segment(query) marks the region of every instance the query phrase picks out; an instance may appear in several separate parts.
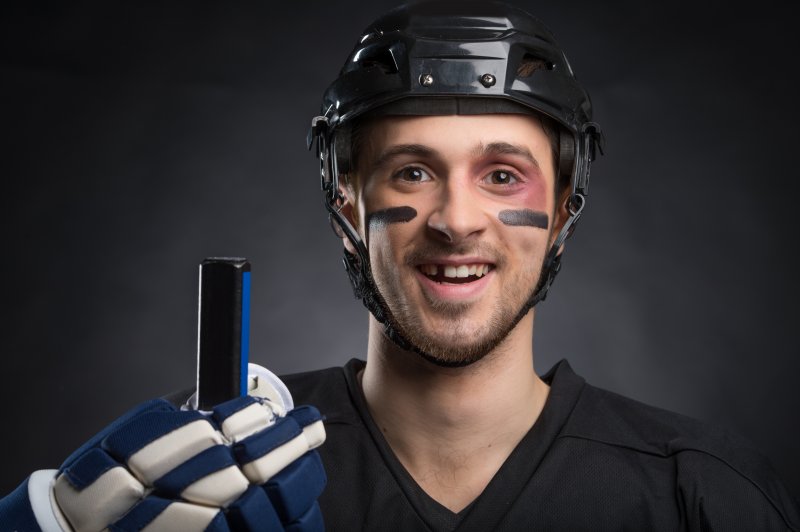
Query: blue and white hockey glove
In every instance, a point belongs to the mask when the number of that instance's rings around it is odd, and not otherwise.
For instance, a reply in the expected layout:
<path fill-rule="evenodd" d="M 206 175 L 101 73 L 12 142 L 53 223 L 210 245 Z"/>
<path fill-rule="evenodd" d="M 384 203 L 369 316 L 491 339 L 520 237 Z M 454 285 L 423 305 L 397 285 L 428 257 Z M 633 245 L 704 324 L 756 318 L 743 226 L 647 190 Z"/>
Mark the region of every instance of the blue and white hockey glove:
<path fill-rule="evenodd" d="M 71 455 L 57 471 L 38 471 L 27 480 L 27 488 L 30 510 L 41 531 L 150 531 L 323 530 L 322 518 L 316 501 L 325 486 L 326 478 L 318 453 L 314 449 L 324 442 L 325 432 L 319 412 L 311 406 L 292 407 L 290 395 L 265 393 L 273 398 L 246 396 L 220 404 L 210 412 L 180 409 L 161 399 L 143 403 L 114 422 Z M 15 511 L 11 499 L 16 493 L 0 502 L 0 523 L 22 522 L 2 513 Z"/>

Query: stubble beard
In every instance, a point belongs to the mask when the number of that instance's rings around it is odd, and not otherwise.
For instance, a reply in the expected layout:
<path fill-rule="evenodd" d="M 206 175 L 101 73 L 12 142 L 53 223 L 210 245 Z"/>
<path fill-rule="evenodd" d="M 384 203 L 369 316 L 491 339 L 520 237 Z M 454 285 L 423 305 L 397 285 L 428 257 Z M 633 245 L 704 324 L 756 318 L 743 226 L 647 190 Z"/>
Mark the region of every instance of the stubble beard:
<path fill-rule="evenodd" d="M 541 270 L 541 266 L 538 273 L 528 268 L 506 281 L 499 296 L 486 316 L 477 325 L 474 317 L 467 316 L 474 304 L 449 302 L 432 298 L 422 290 L 423 296 L 431 314 L 445 324 L 440 330 L 432 330 L 431 325 L 425 323 L 419 310 L 410 299 L 401 294 L 403 286 L 398 274 L 382 282 L 376 279 L 379 290 L 390 311 L 390 319 L 395 330 L 415 347 L 418 354 L 433 364 L 445 367 L 458 367 L 471 365 L 483 359 L 492 352 L 504 341 L 519 322 L 530 310 L 528 303 L 534 295 Z M 506 266 L 503 255 L 492 249 L 470 247 L 465 249 L 448 248 L 448 252 L 454 254 L 496 257 L 495 269 L 502 272 Z M 435 256 L 440 248 L 436 245 L 434 250 L 428 247 L 408 254 L 404 262 L 411 267 L 419 262 L 420 257 Z"/>

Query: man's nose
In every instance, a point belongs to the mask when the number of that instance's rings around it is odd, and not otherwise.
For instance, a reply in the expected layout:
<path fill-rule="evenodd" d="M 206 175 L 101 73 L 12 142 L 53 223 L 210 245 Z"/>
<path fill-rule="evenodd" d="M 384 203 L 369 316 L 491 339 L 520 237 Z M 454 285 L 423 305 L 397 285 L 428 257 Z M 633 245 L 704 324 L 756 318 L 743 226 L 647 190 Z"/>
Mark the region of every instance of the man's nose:
<path fill-rule="evenodd" d="M 479 199 L 465 179 L 449 179 L 440 191 L 435 209 L 429 217 L 427 223 L 429 230 L 435 238 L 451 243 L 457 243 L 484 231 L 487 223 L 487 215 L 481 207 Z"/>

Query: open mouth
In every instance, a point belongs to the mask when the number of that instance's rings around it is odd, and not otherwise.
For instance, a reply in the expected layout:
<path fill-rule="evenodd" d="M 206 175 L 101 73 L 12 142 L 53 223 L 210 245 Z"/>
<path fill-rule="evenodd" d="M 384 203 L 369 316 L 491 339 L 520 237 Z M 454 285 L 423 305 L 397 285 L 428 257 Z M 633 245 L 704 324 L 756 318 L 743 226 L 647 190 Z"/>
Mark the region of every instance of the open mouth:
<path fill-rule="evenodd" d="M 423 264 L 418 266 L 419 271 L 431 280 L 441 283 L 460 284 L 473 282 L 481 278 L 494 268 L 491 264 L 480 263 L 478 264 L 446 265 L 440 264 Z"/>

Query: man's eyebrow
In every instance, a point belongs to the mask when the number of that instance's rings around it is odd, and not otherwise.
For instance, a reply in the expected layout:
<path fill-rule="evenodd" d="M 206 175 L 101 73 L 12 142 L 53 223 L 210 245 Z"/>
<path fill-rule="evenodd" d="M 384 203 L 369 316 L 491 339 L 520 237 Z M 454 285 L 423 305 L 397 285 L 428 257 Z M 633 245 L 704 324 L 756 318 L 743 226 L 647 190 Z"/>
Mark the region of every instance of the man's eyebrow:
<path fill-rule="evenodd" d="M 429 147 L 421 144 L 400 144 L 391 146 L 378 155 L 372 165 L 375 168 L 379 168 L 386 164 L 393 158 L 404 155 L 411 155 L 426 158 L 435 157 L 436 151 Z"/>
<path fill-rule="evenodd" d="M 505 142 L 494 142 L 487 144 L 479 144 L 473 151 L 473 156 L 484 157 L 494 155 L 498 155 L 507 154 L 519 156 L 525 159 L 539 168 L 539 163 L 527 147 L 520 145 L 516 145 Z"/>

